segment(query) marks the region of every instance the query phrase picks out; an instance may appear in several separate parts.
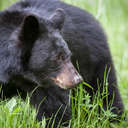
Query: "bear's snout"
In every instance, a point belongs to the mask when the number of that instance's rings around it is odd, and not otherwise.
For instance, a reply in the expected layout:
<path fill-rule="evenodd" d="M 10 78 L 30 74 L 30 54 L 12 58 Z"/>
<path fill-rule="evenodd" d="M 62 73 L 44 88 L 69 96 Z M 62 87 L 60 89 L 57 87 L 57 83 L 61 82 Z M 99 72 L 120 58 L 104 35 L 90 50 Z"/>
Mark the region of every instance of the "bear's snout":
<path fill-rule="evenodd" d="M 83 80 L 82 76 L 80 75 L 72 64 L 71 62 L 66 62 L 62 67 L 61 71 L 60 72 L 54 79 L 54 77 L 50 78 L 60 87 L 65 89 L 69 88 L 73 88 L 77 85 L 81 83 Z"/>

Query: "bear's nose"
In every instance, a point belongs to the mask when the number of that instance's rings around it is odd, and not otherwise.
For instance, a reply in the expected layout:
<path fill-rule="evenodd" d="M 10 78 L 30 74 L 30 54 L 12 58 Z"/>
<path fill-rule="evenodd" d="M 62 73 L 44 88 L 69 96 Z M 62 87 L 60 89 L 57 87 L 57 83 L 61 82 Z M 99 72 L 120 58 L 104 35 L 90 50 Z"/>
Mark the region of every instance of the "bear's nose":
<path fill-rule="evenodd" d="M 77 76 L 76 74 L 73 80 L 72 85 L 77 86 L 75 85 L 79 85 L 82 81 L 83 83 L 83 78 L 81 77 L 82 76 L 77 73 Z"/>
<path fill-rule="evenodd" d="M 53 79 L 55 83 L 60 87 L 65 89 L 70 88 L 74 88 L 74 87 L 84 81 L 83 80 L 83 79 L 81 75 L 80 75 L 72 64 L 71 62 L 68 62 L 64 63 L 64 64 L 61 69 L 60 73 L 55 77 L 57 78 L 52 78 L 52 81 Z"/>

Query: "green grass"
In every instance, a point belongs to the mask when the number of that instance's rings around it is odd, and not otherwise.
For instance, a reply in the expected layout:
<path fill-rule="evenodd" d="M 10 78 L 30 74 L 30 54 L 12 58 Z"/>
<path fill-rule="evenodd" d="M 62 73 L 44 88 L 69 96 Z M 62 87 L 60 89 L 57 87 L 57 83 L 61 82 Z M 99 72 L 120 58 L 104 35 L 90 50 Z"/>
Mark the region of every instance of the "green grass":
<path fill-rule="evenodd" d="M 35 109 L 31 106 L 30 105 L 28 96 L 24 102 L 20 97 L 15 97 L 9 100 L 1 101 L 0 104 L 0 128 L 45 128 L 45 119 L 42 120 L 42 122 L 37 122 L 36 119 L 36 113 L 37 113 Z"/>
<path fill-rule="evenodd" d="M 128 26 L 127 22 L 128 20 L 128 1 L 126 0 L 63 0 L 68 3 L 79 7 L 87 10 L 91 13 L 99 20 L 105 31 L 108 37 L 108 42 L 110 47 L 114 62 L 118 79 L 119 87 L 123 100 L 125 107 L 125 113 L 127 114 L 126 118 L 128 119 L 128 81 L 127 77 L 128 73 Z M 112 114 L 109 110 L 105 111 L 102 108 L 102 97 L 100 97 L 99 93 L 92 99 L 94 99 L 92 104 L 90 104 L 90 98 L 88 94 L 84 91 L 83 90 L 81 86 L 76 90 L 75 98 L 74 96 L 73 98 L 72 119 L 69 125 L 69 127 L 76 128 L 110 128 L 108 127 L 115 128 L 128 128 L 128 122 L 126 121 L 121 120 L 120 123 L 110 123 L 110 118 L 116 118 L 116 115 Z M 36 114 L 36 110 L 31 107 L 30 108 L 29 99 L 28 97 L 24 103 L 19 97 L 15 98 L 9 99 L 5 101 L 0 101 L 0 128 L 44 128 L 45 124 L 45 119 L 41 122 L 37 122 L 35 119 Z M 11 1 L 11 0 L 6 1 L 2 0 L 4 1 L 0 1 L 0 8 L 3 9 L 15 1 L 15 0 Z M 101 111 L 100 116 L 98 111 L 100 106 Z"/>

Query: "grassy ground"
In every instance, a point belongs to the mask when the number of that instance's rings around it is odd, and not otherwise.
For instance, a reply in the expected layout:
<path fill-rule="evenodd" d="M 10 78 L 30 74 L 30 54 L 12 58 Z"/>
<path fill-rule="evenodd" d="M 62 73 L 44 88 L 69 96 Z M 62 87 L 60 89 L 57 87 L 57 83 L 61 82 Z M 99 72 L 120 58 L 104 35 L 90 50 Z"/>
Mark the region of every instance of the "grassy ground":
<path fill-rule="evenodd" d="M 127 25 L 128 17 L 128 7 L 127 9 L 128 1 L 126 0 L 63 0 L 66 2 L 87 10 L 90 12 L 99 20 L 103 27 L 108 37 L 108 40 L 113 58 L 115 65 L 117 76 L 118 78 L 119 88 L 122 96 L 126 111 L 127 114 L 128 112 L 128 81 L 127 77 L 128 73 L 128 50 L 127 52 L 128 46 L 128 23 Z M 117 128 L 128 128 L 128 122 L 122 120 L 120 124 L 110 123 L 109 119 L 116 116 L 109 112 L 111 111 L 106 111 L 102 110 L 99 117 L 98 112 L 98 106 L 100 105 L 102 109 L 102 100 L 97 93 L 97 97 L 99 98 L 95 98 L 93 104 L 89 104 L 89 97 L 87 93 L 83 98 L 84 92 L 82 91 L 82 87 L 80 87 L 77 91 L 76 95 L 75 100 L 76 101 L 72 111 L 73 111 L 73 115 L 72 121 L 69 125 L 73 128 L 110 128 L 108 127 Z M 0 128 L 43 128 L 45 124 L 45 120 L 44 119 L 41 123 L 35 121 L 35 118 L 36 112 L 34 109 L 30 108 L 29 101 L 27 98 L 25 103 L 19 98 L 13 98 L 13 99 L 5 101 L 1 101 L 0 104 Z M 6 7 L 14 1 L 8 0 L 5 1 L 0 1 L 0 8 L 2 9 Z M 82 103 L 85 98 L 86 100 L 86 105 Z M 128 121 L 128 116 L 127 115 L 127 119 Z M 77 113 L 74 112 L 75 110 Z"/>

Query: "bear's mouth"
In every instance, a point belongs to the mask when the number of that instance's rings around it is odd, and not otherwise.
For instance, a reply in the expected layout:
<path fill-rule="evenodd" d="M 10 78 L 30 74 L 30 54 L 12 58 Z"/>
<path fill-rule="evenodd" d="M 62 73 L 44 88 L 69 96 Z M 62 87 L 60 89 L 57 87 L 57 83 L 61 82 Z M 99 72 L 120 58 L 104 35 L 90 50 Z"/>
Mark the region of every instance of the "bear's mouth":
<path fill-rule="evenodd" d="M 58 73 L 56 77 L 51 77 L 51 80 L 54 81 L 55 84 L 61 88 L 65 89 L 72 88 L 73 88 L 79 84 L 83 81 L 83 79 L 79 73 L 77 71 L 70 61 L 65 63 L 64 64 L 61 69 L 60 73 Z"/>
<path fill-rule="evenodd" d="M 67 89 L 67 88 L 64 84 L 63 86 L 63 82 L 59 79 L 53 78 L 51 78 L 54 82 L 54 83 L 60 87 L 60 88 Z"/>

